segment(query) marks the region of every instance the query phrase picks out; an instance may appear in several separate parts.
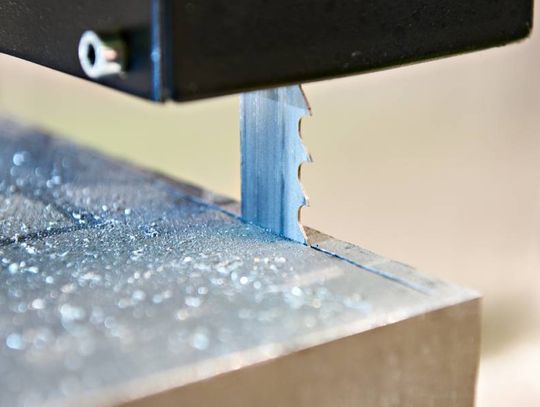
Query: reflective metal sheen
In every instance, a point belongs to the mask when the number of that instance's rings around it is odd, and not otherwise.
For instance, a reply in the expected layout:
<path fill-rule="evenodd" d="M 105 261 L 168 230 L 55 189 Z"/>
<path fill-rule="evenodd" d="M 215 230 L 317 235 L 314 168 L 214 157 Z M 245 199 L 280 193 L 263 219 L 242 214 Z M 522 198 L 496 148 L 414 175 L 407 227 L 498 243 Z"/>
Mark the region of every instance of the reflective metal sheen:
<path fill-rule="evenodd" d="M 102 37 L 93 31 L 85 31 L 81 37 L 78 48 L 79 61 L 83 70 L 88 77 L 92 79 L 98 79 L 121 74 L 124 70 L 126 62 L 126 45 L 120 36 L 116 35 L 111 35 Z"/>
<path fill-rule="evenodd" d="M 242 218 L 246 220 L 297 242 L 306 243 L 306 235 L 300 222 L 300 209 L 308 203 L 299 179 L 301 163 L 312 161 L 300 138 L 300 120 L 310 114 L 310 109 L 300 85 L 266 90 L 259 90 L 241 95 L 241 126 Z"/>
<path fill-rule="evenodd" d="M 0 405 L 105 405 L 140 402 L 154 405 L 314 405 L 382 405 L 393 400 L 430 400 L 434 394 L 452 395 L 453 405 L 465 405 L 474 392 L 474 375 L 478 353 L 476 293 L 423 276 L 408 267 L 310 230 L 315 247 L 294 243 L 239 220 L 234 202 L 110 159 L 7 120 L 0 120 Z"/>

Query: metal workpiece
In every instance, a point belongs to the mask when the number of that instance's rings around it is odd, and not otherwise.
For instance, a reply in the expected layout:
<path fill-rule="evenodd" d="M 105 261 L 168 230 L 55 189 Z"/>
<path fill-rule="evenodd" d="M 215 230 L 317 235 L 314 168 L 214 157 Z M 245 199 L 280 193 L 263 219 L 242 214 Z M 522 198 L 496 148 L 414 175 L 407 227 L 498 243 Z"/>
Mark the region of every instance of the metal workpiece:
<path fill-rule="evenodd" d="M 307 205 L 308 201 L 300 182 L 300 168 L 302 163 L 312 161 L 301 140 L 301 120 L 310 114 L 309 105 L 300 86 L 291 86 L 242 94 L 240 104 L 241 160 L 241 171 L 242 185 L 241 189 L 242 217 L 245 221 L 254 223 L 275 233 L 301 243 L 307 243 L 306 235 L 300 222 L 301 207 Z"/>
<path fill-rule="evenodd" d="M 479 339 L 479 302 L 477 293 L 421 274 L 409 267 L 308 229 L 312 246 L 299 244 L 242 221 L 233 201 L 108 158 L 11 121 L 0 119 L 0 358 L 0 404 L 12 406 L 41 405 L 78 405 L 333 406 L 379 406 L 383 405 L 440 406 L 469 406 L 473 403 Z"/>
<path fill-rule="evenodd" d="M 406 1 L 384 0 L 190 0 L 48 0 L 46 6 L 39 0 L 0 1 L 0 51 L 21 58 L 132 94 L 157 101 L 167 100 L 184 101 L 357 74 L 505 44 L 525 37 L 531 32 L 533 0 L 410 0 Z M 130 52 L 124 76 L 95 79 L 85 73 L 78 58 L 78 44 L 83 33 L 90 30 L 99 33 L 121 33 Z"/>

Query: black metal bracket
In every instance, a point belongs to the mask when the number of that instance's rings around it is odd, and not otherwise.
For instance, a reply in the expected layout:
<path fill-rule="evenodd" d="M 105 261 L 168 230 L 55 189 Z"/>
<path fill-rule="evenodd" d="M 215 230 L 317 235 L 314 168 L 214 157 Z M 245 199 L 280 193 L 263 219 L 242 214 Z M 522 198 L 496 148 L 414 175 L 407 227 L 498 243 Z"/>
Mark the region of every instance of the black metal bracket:
<path fill-rule="evenodd" d="M 274 86 L 312 81 L 355 74 L 500 45 L 526 37 L 532 28 L 533 0 L 219 0 L 48 0 L 0 1 L 0 51 L 76 76 L 89 79 L 81 67 L 78 48 L 81 37 L 86 31 L 118 35 L 125 41 L 127 52 L 124 74 L 91 80 L 122 91 L 157 101 L 172 100 L 185 101 Z"/>

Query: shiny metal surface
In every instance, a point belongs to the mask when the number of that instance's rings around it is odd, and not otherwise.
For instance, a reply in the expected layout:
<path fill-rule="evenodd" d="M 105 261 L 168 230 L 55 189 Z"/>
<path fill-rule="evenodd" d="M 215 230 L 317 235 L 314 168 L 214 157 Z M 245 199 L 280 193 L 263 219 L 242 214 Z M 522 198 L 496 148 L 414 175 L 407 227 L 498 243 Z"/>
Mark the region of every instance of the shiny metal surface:
<path fill-rule="evenodd" d="M 105 77 L 119 75 L 124 71 L 126 60 L 126 45 L 120 36 L 108 36 L 103 38 L 93 31 L 85 31 L 81 37 L 78 48 L 78 52 L 79 60 L 85 74 L 92 79 L 100 79 Z"/>
<path fill-rule="evenodd" d="M 0 405 L 69 404 L 107 405 L 139 400 L 168 391 L 213 383 L 227 373 L 244 371 L 255 366 L 274 366 L 270 361 L 287 360 L 299 369 L 301 360 L 289 358 L 308 348 L 312 355 L 322 355 L 317 349 L 348 337 L 382 330 L 372 330 L 419 317 L 422 322 L 437 309 L 457 309 L 478 299 L 476 293 L 419 275 L 412 269 L 311 231 L 316 245 L 312 248 L 283 239 L 254 226 L 241 222 L 233 212 L 236 204 L 205 192 L 132 167 L 47 136 L 35 130 L 4 120 L 0 121 Z M 457 396 L 469 398 L 474 379 L 477 333 L 467 328 L 450 349 L 442 347 L 450 356 L 465 351 L 469 362 L 444 370 L 452 380 L 444 380 L 443 389 L 455 391 Z M 417 367 L 428 376 L 441 369 L 429 347 L 418 347 L 426 338 L 414 336 L 419 330 L 410 328 L 407 343 L 408 360 L 425 361 Z M 332 375 L 324 381 L 331 390 L 334 378 L 346 371 L 349 382 L 354 379 L 354 371 L 332 363 L 332 351 L 324 364 L 319 359 L 315 365 Z M 449 331 L 432 343 L 445 345 L 460 318 L 438 319 Z M 380 366 L 407 374 L 407 365 L 392 357 Z M 395 374 L 382 381 L 399 393 L 407 389 L 397 384 Z M 272 394 L 293 400 L 296 393 L 279 392 L 280 384 Z M 429 393 L 427 382 L 419 380 L 415 386 Z M 465 387 L 454 387 L 456 378 L 464 376 Z M 461 376 L 460 366 L 466 364 L 469 375 Z M 374 352 L 367 344 L 363 352 Z"/>
<path fill-rule="evenodd" d="M 300 123 L 302 118 L 310 114 L 310 108 L 300 86 L 291 86 L 242 94 L 240 107 L 241 115 L 241 128 L 242 217 L 246 220 L 297 242 L 306 243 L 306 235 L 300 222 L 300 208 L 308 204 L 306 196 L 300 183 L 300 165 L 311 160 L 300 138 Z"/>

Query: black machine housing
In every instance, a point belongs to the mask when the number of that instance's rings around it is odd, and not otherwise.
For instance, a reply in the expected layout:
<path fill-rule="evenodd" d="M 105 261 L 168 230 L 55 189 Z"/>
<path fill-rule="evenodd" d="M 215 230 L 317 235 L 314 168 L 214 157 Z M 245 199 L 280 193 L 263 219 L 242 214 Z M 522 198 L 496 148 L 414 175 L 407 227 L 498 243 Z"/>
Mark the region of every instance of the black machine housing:
<path fill-rule="evenodd" d="M 187 101 L 256 89 L 344 76 L 500 45 L 526 37 L 532 28 L 533 0 L 46 0 L 0 0 L 0 51 L 21 58 L 86 79 L 78 58 L 78 43 L 84 31 L 121 35 L 127 44 L 128 58 L 125 74 L 98 80 L 101 84 L 155 101 Z"/>

